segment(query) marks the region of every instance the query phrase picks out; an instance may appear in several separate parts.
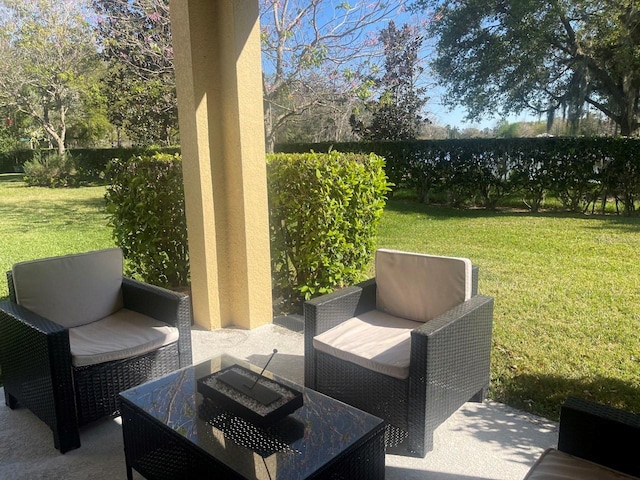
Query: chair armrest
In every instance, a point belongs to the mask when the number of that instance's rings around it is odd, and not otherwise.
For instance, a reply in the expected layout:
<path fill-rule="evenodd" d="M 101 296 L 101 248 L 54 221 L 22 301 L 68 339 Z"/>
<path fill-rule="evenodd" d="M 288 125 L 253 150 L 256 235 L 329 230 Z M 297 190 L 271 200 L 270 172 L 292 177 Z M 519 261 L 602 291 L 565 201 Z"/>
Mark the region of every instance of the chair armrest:
<path fill-rule="evenodd" d="M 322 333 L 357 315 L 376 308 L 375 299 L 375 279 L 371 279 L 356 285 L 347 287 L 306 301 L 304 305 L 305 331 L 310 333 L 312 337 Z"/>
<path fill-rule="evenodd" d="M 431 412 L 437 412 L 438 421 L 444 420 L 479 391 L 488 386 L 490 379 L 490 363 L 492 336 L 494 298 L 482 295 L 477 295 L 413 330 L 411 336 L 410 385 L 410 401 L 418 402 L 414 408 L 421 412 L 428 407 Z"/>
<path fill-rule="evenodd" d="M 313 346 L 313 338 L 318 335 L 361 313 L 375 309 L 376 286 L 375 279 L 371 279 L 356 285 L 347 287 L 306 301 L 304 305 L 304 313 L 305 323 L 304 327 L 305 371 L 305 386 L 315 389 L 315 352 Z"/>
<path fill-rule="evenodd" d="M 179 323 L 184 322 L 188 320 L 190 325 L 191 316 L 190 299 L 188 295 L 176 292 L 160 287 L 144 283 L 127 277 L 123 277 L 122 290 L 124 307 L 135 311 L 177 327 Z"/>
<path fill-rule="evenodd" d="M 68 331 L 61 325 L 53 321 L 43 317 L 22 306 L 10 301 L 0 302 L 0 315 L 3 315 L 3 321 L 16 322 L 23 324 L 28 328 L 33 329 L 38 334 L 46 336 Z"/>
<path fill-rule="evenodd" d="M 176 292 L 160 287 L 144 283 L 127 277 L 123 277 L 122 290 L 124 307 L 174 326 L 179 329 L 180 367 L 187 366 L 192 363 L 191 328 L 191 304 L 189 295 Z"/>
<path fill-rule="evenodd" d="M 640 415 L 634 414 L 587 400 L 570 396 L 561 408 L 558 449 L 567 453 L 640 478 L 640 461 L 638 461 L 638 444 L 640 440 Z"/>
<path fill-rule="evenodd" d="M 419 343 L 428 340 L 432 343 L 439 341 L 443 342 L 452 337 L 455 342 L 465 342 L 470 341 L 477 342 L 485 346 L 488 340 L 490 346 L 491 335 L 493 324 L 493 298 L 485 295 L 476 295 L 465 302 L 414 329 L 411 333 L 411 341 Z M 466 324 L 465 332 L 477 339 L 469 340 L 460 337 L 462 325 Z M 480 341 L 477 340 L 479 334 L 483 337 Z"/>
<path fill-rule="evenodd" d="M 67 424 L 69 418 L 76 422 L 75 401 L 68 330 L 62 326 L 10 301 L 0 302 L 0 361 L 5 389 L 21 403 L 49 425 Z"/>

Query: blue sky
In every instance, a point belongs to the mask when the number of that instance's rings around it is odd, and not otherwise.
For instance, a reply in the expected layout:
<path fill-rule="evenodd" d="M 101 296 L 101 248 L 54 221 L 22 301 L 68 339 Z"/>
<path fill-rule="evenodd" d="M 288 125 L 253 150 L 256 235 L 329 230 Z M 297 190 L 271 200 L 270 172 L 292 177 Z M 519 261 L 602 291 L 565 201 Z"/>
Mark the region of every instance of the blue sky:
<path fill-rule="evenodd" d="M 480 129 L 495 127 L 501 121 L 501 116 L 483 118 L 476 122 L 464 122 L 466 112 L 463 107 L 458 107 L 451 110 L 442 104 L 440 97 L 443 89 L 436 87 L 436 82 L 429 72 L 429 62 L 434 56 L 434 39 L 426 38 L 420 53 L 421 63 L 424 70 L 418 82 L 426 87 L 426 96 L 430 98 L 424 112 L 425 116 L 435 124 L 442 126 L 450 125 L 462 129 L 474 127 Z M 388 26 L 390 16 L 398 28 L 405 24 L 415 25 L 420 33 L 425 33 L 428 20 L 428 13 L 424 12 L 415 13 L 407 11 L 395 10 L 395 13 L 384 19 L 368 25 L 363 31 L 367 32 L 362 36 L 372 41 L 365 49 L 376 43 L 375 39 L 380 31 Z M 340 23 L 339 19 L 343 8 L 332 0 L 321 3 L 316 18 L 325 21 L 327 25 L 335 25 Z M 309 25 L 303 21 L 300 29 L 292 31 L 292 37 L 298 37 L 299 45 L 304 45 Z M 513 115 L 506 118 L 510 122 L 535 120 L 525 115 Z M 290 0 L 287 4 L 289 13 L 293 12 L 298 5 L 305 4 L 304 0 Z M 263 14 L 261 19 L 263 27 L 272 25 L 273 20 L 270 14 Z M 263 51 L 263 67 L 268 73 L 273 66 L 272 62 L 268 60 Z M 377 0 L 372 0 L 367 9 L 376 8 Z M 363 6 L 367 0 L 357 0 L 356 4 Z M 376 56 L 378 63 L 382 61 L 381 56 Z M 402 0 L 397 0 L 394 4 L 402 3 Z M 312 9 L 309 15 L 314 15 Z M 345 51 L 351 50 L 345 47 Z M 337 16 L 333 17 L 334 12 Z"/>
<path fill-rule="evenodd" d="M 433 39 L 427 39 L 422 49 L 421 61 L 424 68 L 423 77 L 423 81 L 427 86 L 427 95 L 430 99 L 427 105 L 425 113 L 430 120 L 435 124 L 443 126 L 449 125 L 461 129 L 476 127 L 481 130 L 485 128 L 494 128 L 504 117 L 500 115 L 492 117 L 487 117 L 475 122 L 463 121 L 466 115 L 466 111 L 464 107 L 457 107 L 451 110 L 440 101 L 440 96 L 443 91 L 441 87 L 432 87 L 436 80 L 429 73 L 429 62 L 434 56 Z M 394 21 L 398 27 L 406 23 L 416 25 L 424 24 L 425 14 L 422 12 L 415 14 L 408 12 L 400 14 Z M 505 118 L 509 123 L 537 121 L 537 117 L 526 113 L 509 115 Z M 386 23 L 379 28 L 384 28 Z"/>
<path fill-rule="evenodd" d="M 466 114 L 465 108 L 459 107 L 449 112 L 448 107 L 437 104 L 432 100 L 427 107 L 427 117 L 435 124 L 443 126 L 449 125 L 457 127 L 461 130 L 474 127 L 482 130 L 485 128 L 493 128 L 502 120 L 503 116 L 498 116 L 490 118 L 485 118 L 478 122 L 466 122 L 463 120 Z M 509 115 L 506 119 L 509 123 L 538 121 L 537 118 L 529 114 L 523 113 L 519 115 Z"/>

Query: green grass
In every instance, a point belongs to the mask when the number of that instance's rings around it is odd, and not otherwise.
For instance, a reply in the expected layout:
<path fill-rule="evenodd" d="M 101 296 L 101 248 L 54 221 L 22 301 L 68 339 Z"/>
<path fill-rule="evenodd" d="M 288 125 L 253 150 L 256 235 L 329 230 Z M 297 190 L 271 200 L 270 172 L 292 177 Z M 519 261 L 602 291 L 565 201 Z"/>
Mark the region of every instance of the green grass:
<path fill-rule="evenodd" d="M 425 206 L 410 202 L 390 201 L 382 218 L 378 246 L 427 253 L 469 257 L 480 269 L 479 291 L 495 298 L 492 373 L 490 397 L 498 401 L 557 420 L 560 405 L 570 393 L 640 413 L 640 248 L 640 219 L 614 216 L 588 216 L 551 213 L 494 213 L 481 210 L 460 210 Z"/>
<path fill-rule="evenodd" d="M 5 299 L 8 295 L 7 283 L 2 279 L 5 271 L 9 270 L 13 264 L 20 261 L 92 250 L 114 246 L 105 211 L 104 195 L 105 187 L 91 187 L 72 189 L 54 189 L 35 187 L 27 187 L 22 181 L 21 175 L 13 174 L 0 174 L 0 233 L 1 237 L 0 254 L 0 299 Z"/>
<path fill-rule="evenodd" d="M 640 219 L 614 216 L 588 216 L 547 213 L 536 214 L 509 212 L 498 213 L 481 210 L 458 210 L 420 205 L 409 201 L 390 201 L 382 218 L 378 243 L 380 247 L 467 257 L 480 267 L 480 292 L 495 297 L 491 398 L 555 420 L 566 395 L 574 394 L 640 413 L 640 235 Z M 17 175 L 0 175 L 0 270 L 5 271 L 18 261 L 108 247 L 114 245 L 104 210 L 104 186 L 73 189 L 45 189 L 25 186 Z M 6 282 L 0 280 L 0 298 L 7 296 Z"/>

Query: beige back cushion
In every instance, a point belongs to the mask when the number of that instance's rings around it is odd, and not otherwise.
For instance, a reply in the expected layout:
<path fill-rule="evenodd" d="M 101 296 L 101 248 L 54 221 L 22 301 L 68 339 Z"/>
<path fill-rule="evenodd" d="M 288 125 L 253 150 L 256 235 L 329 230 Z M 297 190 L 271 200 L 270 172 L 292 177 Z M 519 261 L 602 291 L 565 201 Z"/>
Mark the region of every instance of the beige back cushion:
<path fill-rule="evenodd" d="M 121 289 L 123 260 L 122 251 L 118 248 L 17 263 L 12 270 L 17 303 L 32 311 L 65 327 L 69 328 L 90 323 L 112 314 L 123 306 Z"/>
<path fill-rule="evenodd" d="M 376 253 L 376 259 L 377 309 L 395 316 L 415 321 L 425 322 L 430 320 L 471 298 L 472 288 L 472 264 L 470 259 L 438 256 L 380 249 Z"/>

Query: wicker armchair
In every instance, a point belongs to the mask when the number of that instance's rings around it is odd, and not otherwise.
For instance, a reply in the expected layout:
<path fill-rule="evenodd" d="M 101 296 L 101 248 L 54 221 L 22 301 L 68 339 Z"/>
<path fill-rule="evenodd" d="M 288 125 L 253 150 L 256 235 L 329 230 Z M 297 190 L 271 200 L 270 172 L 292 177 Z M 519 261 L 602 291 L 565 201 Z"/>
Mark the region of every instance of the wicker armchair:
<path fill-rule="evenodd" d="M 79 427 L 102 417 L 119 413 L 119 392 L 191 364 L 191 308 L 188 296 L 122 277 L 122 253 L 118 248 L 16 264 L 7 274 L 10 301 L 0 302 L 0 367 L 2 371 L 6 404 L 13 409 L 19 405 L 28 408 L 52 429 L 55 447 L 62 453 L 80 446 Z M 108 277 L 113 296 L 107 303 L 110 322 L 102 323 L 104 314 L 84 324 L 80 316 L 95 314 L 97 289 L 104 276 Z M 102 345 L 94 348 L 89 333 L 97 330 Z M 52 310 L 57 321 L 43 315 L 44 310 Z M 50 296 L 43 302 L 37 298 L 38 292 Z M 39 271 L 36 280 L 27 278 L 25 283 L 24 277 Z M 127 331 L 130 321 L 139 327 L 132 327 L 133 333 Z M 39 304 L 37 311 L 27 308 Z"/>
<path fill-rule="evenodd" d="M 387 423 L 386 442 L 387 453 L 422 457 L 433 448 L 433 431 L 466 401 L 483 401 L 489 387 L 493 307 L 493 298 L 477 294 L 478 269 L 467 260 L 467 294 L 460 302 L 435 313 L 434 317 L 410 329 L 404 342 L 408 376 L 404 378 L 399 374 L 376 371 L 373 363 L 386 356 L 388 352 L 377 352 L 361 361 L 346 357 L 339 351 L 320 351 L 318 340 L 322 334 L 330 335 L 356 318 L 374 314 L 380 306 L 381 255 L 406 253 L 379 250 L 376 254 L 376 278 L 305 302 L 305 385 L 384 419 Z M 426 298 L 437 303 L 451 287 L 450 282 L 436 278 L 435 296 L 431 296 L 425 289 Z M 410 274 L 402 275 L 395 292 L 413 288 L 415 278 Z M 364 340 L 356 333 L 353 338 L 356 345 Z M 400 272 L 406 272 L 411 266 L 406 269 L 401 262 L 398 266 Z M 395 368 L 398 362 L 392 359 L 390 368 Z"/>
<path fill-rule="evenodd" d="M 525 478 L 527 480 L 543 479 L 547 480 L 572 478 L 579 479 L 590 478 L 623 480 L 629 478 L 640 478 L 640 461 L 638 457 L 638 443 L 640 439 L 640 415 L 635 414 L 576 397 L 569 397 L 561 408 L 558 445 L 557 449 L 549 449 L 538 459 Z"/>

